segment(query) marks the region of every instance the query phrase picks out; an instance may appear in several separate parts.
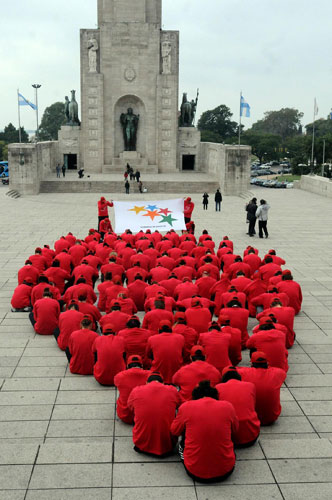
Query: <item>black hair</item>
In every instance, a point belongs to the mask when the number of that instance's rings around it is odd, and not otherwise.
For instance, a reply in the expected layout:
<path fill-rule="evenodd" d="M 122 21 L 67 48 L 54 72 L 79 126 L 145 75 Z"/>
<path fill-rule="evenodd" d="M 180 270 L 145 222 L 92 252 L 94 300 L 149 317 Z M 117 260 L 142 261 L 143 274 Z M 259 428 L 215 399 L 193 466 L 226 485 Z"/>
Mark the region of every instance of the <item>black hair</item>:
<path fill-rule="evenodd" d="M 110 272 L 106 272 L 104 278 L 106 281 L 111 281 L 112 279 L 112 273 Z"/>
<path fill-rule="evenodd" d="M 235 368 L 236 367 L 230 367 L 231 369 L 225 373 L 222 377 L 222 383 L 225 383 L 229 381 L 230 380 L 236 380 L 241 381 L 242 379 L 241 375 L 240 374 Z"/>
<path fill-rule="evenodd" d="M 77 312 L 79 309 L 79 308 L 77 304 L 75 303 L 69 303 L 68 308 L 67 306 L 67 310 L 75 309 Z"/>
<path fill-rule="evenodd" d="M 129 328 L 131 329 L 134 328 L 139 328 L 140 326 L 140 320 L 137 318 L 132 318 L 130 319 L 129 319 L 126 325 L 128 329 Z"/>
<path fill-rule="evenodd" d="M 76 284 L 86 284 L 86 279 L 84 277 L 80 277 L 77 281 Z"/>
<path fill-rule="evenodd" d="M 269 369 L 268 368 L 268 363 L 266 362 L 264 363 L 252 363 L 252 367 L 257 368 Z"/>
<path fill-rule="evenodd" d="M 49 283 L 49 278 L 48 280 L 47 276 L 43 275 L 44 276 L 39 276 L 38 281 L 38 283 Z"/>
<path fill-rule="evenodd" d="M 164 300 L 155 300 L 154 304 L 156 309 L 165 309 L 165 304 Z"/>
<path fill-rule="evenodd" d="M 211 384 L 210 380 L 204 380 L 199 383 L 199 384 L 192 392 L 192 399 L 194 400 L 203 399 L 201 398 L 209 397 L 217 400 L 219 399 L 218 390 L 212 387 L 211 388 Z"/>
<path fill-rule="evenodd" d="M 156 373 L 153 373 L 148 377 L 147 382 L 148 383 L 155 381 L 162 383 L 163 383 L 163 379 L 161 375 Z"/>
<path fill-rule="evenodd" d="M 275 327 L 273 323 L 272 324 L 272 320 L 270 324 L 270 322 L 266 324 L 263 324 L 259 325 L 259 331 L 266 331 L 275 329 Z"/>
<path fill-rule="evenodd" d="M 273 261 L 273 260 L 272 256 L 266 256 L 264 260 L 266 264 L 268 263 L 272 263 Z"/>

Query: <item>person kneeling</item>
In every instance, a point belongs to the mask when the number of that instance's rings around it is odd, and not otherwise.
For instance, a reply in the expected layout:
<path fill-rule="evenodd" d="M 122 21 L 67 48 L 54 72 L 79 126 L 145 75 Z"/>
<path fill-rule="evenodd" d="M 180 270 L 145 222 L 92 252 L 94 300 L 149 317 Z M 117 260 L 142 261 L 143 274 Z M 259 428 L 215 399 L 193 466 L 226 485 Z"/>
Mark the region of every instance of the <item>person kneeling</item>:
<path fill-rule="evenodd" d="M 233 405 L 226 401 L 218 401 L 218 391 L 210 385 L 210 381 L 200 381 L 199 386 L 194 389 L 192 394 L 193 400 L 185 403 L 181 406 L 177 415 L 171 426 L 171 433 L 175 436 L 182 436 L 182 442 L 179 446 L 179 451 L 187 473 L 193 479 L 201 483 L 222 482 L 232 474 L 236 462 L 232 434 L 237 432 L 239 424 Z"/>

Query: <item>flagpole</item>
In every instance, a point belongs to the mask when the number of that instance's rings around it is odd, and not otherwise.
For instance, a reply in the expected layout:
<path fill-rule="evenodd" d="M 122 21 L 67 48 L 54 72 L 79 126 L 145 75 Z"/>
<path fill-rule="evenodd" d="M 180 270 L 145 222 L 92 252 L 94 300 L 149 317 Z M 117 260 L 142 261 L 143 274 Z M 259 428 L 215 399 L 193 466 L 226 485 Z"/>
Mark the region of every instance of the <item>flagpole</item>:
<path fill-rule="evenodd" d="M 313 126 L 312 144 L 311 165 L 310 173 L 312 174 L 313 173 L 314 159 L 314 154 L 315 136 L 315 126 L 316 108 L 316 99 L 315 97 L 314 104 L 314 109 Z"/>
<path fill-rule="evenodd" d="M 19 131 L 19 143 L 23 142 L 22 141 L 21 132 L 21 127 L 20 112 L 19 95 L 19 89 L 17 89 L 17 93 L 18 109 L 18 115 Z"/>
<path fill-rule="evenodd" d="M 240 151 L 241 141 L 241 134 L 242 118 L 242 110 L 241 106 L 242 94 L 242 90 L 240 93 L 240 108 L 239 125 L 239 149 Z"/>

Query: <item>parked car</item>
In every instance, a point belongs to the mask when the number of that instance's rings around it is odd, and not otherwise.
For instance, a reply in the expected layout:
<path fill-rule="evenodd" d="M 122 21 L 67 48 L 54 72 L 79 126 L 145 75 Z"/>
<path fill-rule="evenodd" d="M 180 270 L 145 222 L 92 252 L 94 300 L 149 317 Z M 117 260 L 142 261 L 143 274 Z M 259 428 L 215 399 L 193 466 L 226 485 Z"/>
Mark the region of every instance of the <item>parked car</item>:
<path fill-rule="evenodd" d="M 260 170 L 256 170 L 256 173 L 258 176 L 271 175 L 275 172 L 273 172 L 269 169 L 258 169 Z"/>

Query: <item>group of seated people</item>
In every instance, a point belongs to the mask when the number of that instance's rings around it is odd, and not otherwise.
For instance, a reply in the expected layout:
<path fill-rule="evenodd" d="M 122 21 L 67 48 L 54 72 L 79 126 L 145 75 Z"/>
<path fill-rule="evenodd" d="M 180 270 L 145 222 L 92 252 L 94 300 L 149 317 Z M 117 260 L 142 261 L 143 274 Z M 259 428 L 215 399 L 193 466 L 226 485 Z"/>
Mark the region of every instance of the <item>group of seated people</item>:
<path fill-rule="evenodd" d="M 233 472 L 235 465 L 234 447 L 246 447 L 254 444 L 259 436 L 261 425 L 272 425 L 281 414 L 280 389 L 287 376 L 288 352 L 295 340 L 294 319 L 301 309 L 302 297 L 300 285 L 294 281 L 290 270 L 282 270 L 286 262 L 271 249 L 263 258 L 253 246 L 246 247 L 242 256 L 234 252 L 233 243 L 226 235 L 217 247 L 206 229 L 198 239 L 188 231 L 180 235 L 172 230 L 165 234 L 147 231 L 134 234 L 129 230 L 120 235 L 108 231 L 101 242 L 100 233 L 92 228 L 84 239 L 77 239 L 71 232 L 54 243 L 54 250 L 47 245 L 35 250 L 18 273 L 18 284 L 11 301 L 13 310 L 30 312 L 31 321 L 37 334 L 54 336 L 58 345 L 67 355 L 72 373 L 93 376 L 103 386 L 116 386 L 118 390 L 117 415 L 126 424 L 133 425 L 134 450 L 163 458 L 172 453 L 177 446 L 187 472 L 195 480 L 203 482 L 223 481 Z M 251 367 L 239 366 L 244 349 L 250 349 Z M 257 318 L 258 322 L 249 338 L 248 317 Z"/>

